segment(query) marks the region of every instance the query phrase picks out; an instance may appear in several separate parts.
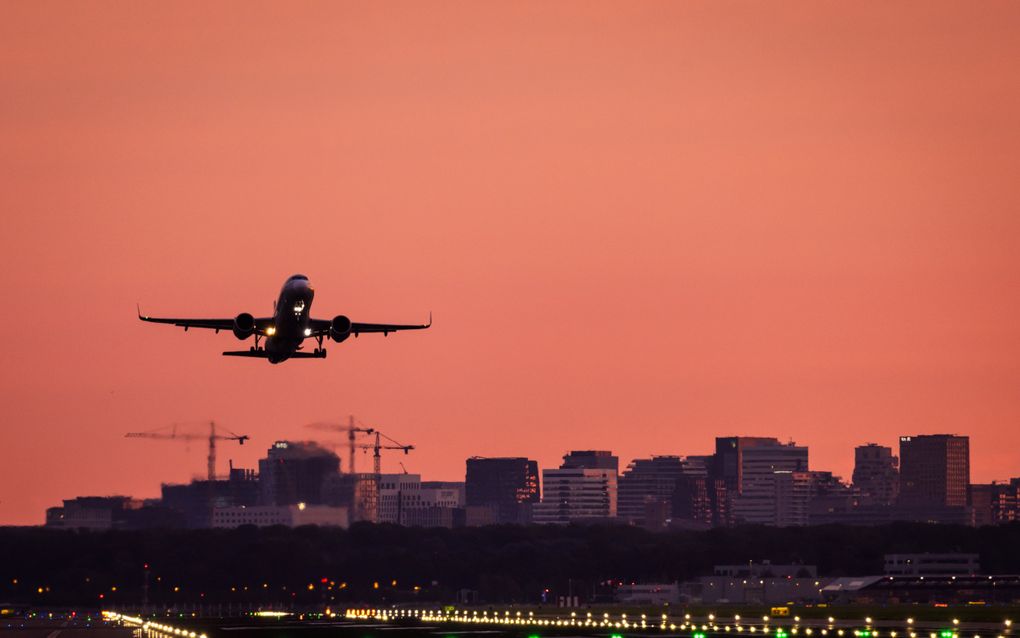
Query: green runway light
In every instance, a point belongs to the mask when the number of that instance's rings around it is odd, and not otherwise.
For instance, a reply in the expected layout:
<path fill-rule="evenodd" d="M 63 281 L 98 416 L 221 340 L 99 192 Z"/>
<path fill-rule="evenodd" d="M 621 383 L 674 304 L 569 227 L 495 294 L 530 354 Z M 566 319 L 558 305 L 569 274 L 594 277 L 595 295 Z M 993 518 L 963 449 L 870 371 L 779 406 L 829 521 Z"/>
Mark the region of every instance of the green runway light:
<path fill-rule="evenodd" d="M 624 637 L 620 634 L 611 634 L 609 638 L 622 638 Z"/>
<path fill-rule="evenodd" d="M 692 633 L 692 638 L 706 638 L 706 634 L 703 632 L 696 632 Z"/>

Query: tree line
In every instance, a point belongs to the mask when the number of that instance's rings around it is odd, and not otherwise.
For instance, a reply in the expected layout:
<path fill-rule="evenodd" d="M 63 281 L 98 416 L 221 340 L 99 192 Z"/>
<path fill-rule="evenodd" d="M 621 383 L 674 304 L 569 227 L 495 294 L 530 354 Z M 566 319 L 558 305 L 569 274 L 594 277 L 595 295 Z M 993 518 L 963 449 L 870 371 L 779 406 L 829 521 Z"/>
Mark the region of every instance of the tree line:
<path fill-rule="evenodd" d="M 675 582 L 710 574 L 714 565 L 758 562 L 815 564 L 821 576 L 881 574 L 885 553 L 964 552 L 979 554 L 984 574 L 1020 573 L 1020 523 L 982 528 L 904 523 L 872 527 L 826 526 L 787 528 L 746 526 L 698 531 L 650 532 L 639 528 L 615 525 L 503 526 L 450 529 L 356 523 L 349 529 L 302 527 L 87 532 L 38 528 L 0 528 L 0 600 L 36 604 L 149 604 L 278 602 L 295 604 L 453 600 L 459 590 L 474 590 L 485 603 L 536 602 L 570 592 L 587 600 L 619 582 Z"/>

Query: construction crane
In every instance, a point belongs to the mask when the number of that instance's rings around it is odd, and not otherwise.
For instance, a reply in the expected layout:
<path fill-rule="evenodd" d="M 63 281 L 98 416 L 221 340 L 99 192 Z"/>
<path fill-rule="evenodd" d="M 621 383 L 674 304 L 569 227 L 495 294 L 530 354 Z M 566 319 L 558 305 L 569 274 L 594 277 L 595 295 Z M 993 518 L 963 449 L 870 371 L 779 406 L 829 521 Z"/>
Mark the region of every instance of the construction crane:
<path fill-rule="evenodd" d="M 381 450 L 400 450 L 406 454 L 415 449 L 415 445 L 404 445 L 384 434 L 375 428 L 363 427 L 355 427 L 356 420 L 352 415 L 347 426 L 330 423 L 318 423 L 308 424 L 310 428 L 338 431 L 347 431 L 350 459 L 350 466 L 353 471 L 355 453 L 356 449 L 373 450 L 373 468 L 376 475 L 381 474 Z M 373 444 L 355 443 L 355 433 L 375 434 L 375 440 Z M 385 444 L 381 439 L 385 439 L 389 443 Z"/>
<path fill-rule="evenodd" d="M 323 430 L 338 431 L 346 431 L 347 435 L 349 455 L 348 473 L 355 474 L 356 444 L 356 436 L 359 434 L 371 434 L 375 432 L 374 428 L 366 427 L 357 427 L 354 415 L 349 415 L 348 422 L 346 426 L 334 423 L 326 423 L 320 422 L 309 424 L 305 427 Z"/>
<path fill-rule="evenodd" d="M 216 477 L 216 441 L 221 440 L 237 441 L 241 445 L 251 437 L 247 435 L 238 435 L 226 429 L 227 434 L 217 434 L 215 422 L 209 421 L 209 435 L 195 433 L 177 432 L 177 424 L 171 425 L 169 433 L 165 427 L 150 431 L 142 432 L 133 432 L 125 434 L 125 438 L 144 438 L 162 440 L 178 440 L 188 442 L 198 440 L 208 439 L 208 455 L 207 460 L 208 480 L 213 481 Z"/>

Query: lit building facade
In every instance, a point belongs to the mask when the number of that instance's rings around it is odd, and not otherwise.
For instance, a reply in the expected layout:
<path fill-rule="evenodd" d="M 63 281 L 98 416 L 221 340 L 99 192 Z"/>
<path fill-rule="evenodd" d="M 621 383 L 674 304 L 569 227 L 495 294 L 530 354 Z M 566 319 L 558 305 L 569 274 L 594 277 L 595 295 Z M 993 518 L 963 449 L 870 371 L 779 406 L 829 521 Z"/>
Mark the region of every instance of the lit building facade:
<path fill-rule="evenodd" d="M 965 507 L 968 502 L 968 487 L 970 482 L 969 449 L 969 437 L 952 435 L 918 435 L 900 437 L 900 501 L 906 505 L 925 507 Z"/>
<path fill-rule="evenodd" d="M 533 507 L 533 522 L 539 524 L 566 524 L 572 522 L 602 520 L 617 517 L 617 475 L 614 469 L 575 468 L 548 469 L 543 471 L 543 494 L 542 501 Z"/>

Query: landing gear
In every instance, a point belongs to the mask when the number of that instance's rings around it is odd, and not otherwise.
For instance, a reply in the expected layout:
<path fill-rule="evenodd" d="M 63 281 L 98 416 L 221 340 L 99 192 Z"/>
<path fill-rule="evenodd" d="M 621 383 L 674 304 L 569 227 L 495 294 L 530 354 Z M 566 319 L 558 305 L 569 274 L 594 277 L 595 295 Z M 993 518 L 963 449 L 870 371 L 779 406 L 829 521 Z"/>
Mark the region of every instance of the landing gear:
<path fill-rule="evenodd" d="M 260 335 L 256 332 L 254 336 L 255 342 L 254 346 L 249 348 L 249 352 L 256 353 L 262 351 L 263 349 L 259 347 Z"/>
<path fill-rule="evenodd" d="M 324 335 L 318 335 L 315 337 L 318 345 L 318 347 L 314 349 L 313 354 L 321 358 L 325 358 L 327 352 L 323 345 Z"/>

